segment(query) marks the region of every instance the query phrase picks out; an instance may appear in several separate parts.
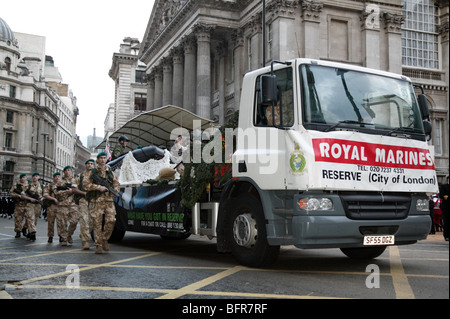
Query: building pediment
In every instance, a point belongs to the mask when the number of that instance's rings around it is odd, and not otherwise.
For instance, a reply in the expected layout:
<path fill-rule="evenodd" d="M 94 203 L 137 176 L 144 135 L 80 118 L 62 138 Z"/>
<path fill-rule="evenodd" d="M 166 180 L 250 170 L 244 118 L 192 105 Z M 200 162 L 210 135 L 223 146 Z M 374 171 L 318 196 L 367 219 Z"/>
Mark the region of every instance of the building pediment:
<path fill-rule="evenodd" d="M 190 17 L 194 15 L 202 8 L 213 8 L 222 11 L 226 11 L 241 12 L 252 0 L 176 0 L 155 0 L 155 2 L 140 49 L 140 57 L 142 57 L 149 48 L 153 46 L 156 42 L 165 36 L 170 36 L 170 30 L 179 28 L 179 23 L 181 23 L 185 17 Z"/>

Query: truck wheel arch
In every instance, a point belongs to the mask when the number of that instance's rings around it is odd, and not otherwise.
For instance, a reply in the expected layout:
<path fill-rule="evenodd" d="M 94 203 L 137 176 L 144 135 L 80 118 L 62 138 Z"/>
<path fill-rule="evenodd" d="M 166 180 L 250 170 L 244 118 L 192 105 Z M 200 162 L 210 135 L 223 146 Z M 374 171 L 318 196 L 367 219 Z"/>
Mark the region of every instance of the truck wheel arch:
<path fill-rule="evenodd" d="M 251 179 L 239 179 L 238 181 L 232 180 L 226 183 L 222 192 L 220 200 L 220 204 L 218 217 L 217 224 L 217 249 L 219 253 L 226 253 L 231 252 L 230 244 L 227 240 L 225 234 L 225 230 L 227 226 L 226 222 L 231 222 L 225 217 L 229 216 L 229 209 L 232 199 L 246 192 L 252 195 L 260 201 L 264 210 L 264 206 L 261 198 L 260 189 L 256 185 Z"/>

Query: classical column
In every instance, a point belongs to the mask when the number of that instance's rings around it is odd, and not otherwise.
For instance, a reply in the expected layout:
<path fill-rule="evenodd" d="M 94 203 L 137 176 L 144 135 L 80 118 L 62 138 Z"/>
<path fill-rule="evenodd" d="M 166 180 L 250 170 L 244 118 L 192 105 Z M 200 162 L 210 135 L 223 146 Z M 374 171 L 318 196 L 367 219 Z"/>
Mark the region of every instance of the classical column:
<path fill-rule="evenodd" d="M 250 38 L 250 44 L 249 42 L 250 49 L 250 53 L 249 51 L 250 56 L 249 58 L 250 62 L 249 66 L 250 70 L 255 70 L 262 67 L 262 47 L 261 43 L 262 39 L 262 17 L 259 15 L 253 17 L 253 19 L 249 22 L 248 26 L 251 30 L 252 34 Z"/>
<path fill-rule="evenodd" d="M 362 12 L 360 16 L 361 23 L 362 45 L 362 54 L 365 68 L 366 67 L 377 69 L 381 69 L 380 56 L 380 10 L 378 6 L 373 4 L 368 4 Z M 401 49 L 396 53 L 400 55 Z"/>
<path fill-rule="evenodd" d="M 244 72 L 243 67 L 245 59 L 244 58 L 244 39 L 242 30 L 239 29 L 232 33 L 232 40 L 234 44 L 234 53 L 233 51 L 234 57 L 234 110 L 238 110 L 240 105 L 241 89 L 241 84 Z"/>
<path fill-rule="evenodd" d="M 305 58 L 320 59 L 320 14 L 323 8 L 323 4 L 321 2 L 312 0 L 304 0 L 301 4 L 302 11 L 301 15 L 303 20 L 304 30 L 302 36 L 303 44 L 302 51 Z"/>
<path fill-rule="evenodd" d="M 404 15 L 386 12 L 383 14 L 385 22 L 385 28 L 387 39 L 387 59 L 388 67 L 387 71 L 392 72 L 399 74 L 402 74 L 402 55 L 398 52 L 402 52 L 401 39 L 401 27 L 404 20 Z"/>
<path fill-rule="evenodd" d="M 228 45 L 226 41 L 221 41 L 217 47 L 216 50 L 218 54 L 219 58 L 219 74 L 218 78 L 219 98 L 219 124 L 223 125 L 225 122 L 225 101 L 226 87 L 225 78 L 226 74 L 225 69 L 225 58 L 228 52 Z"/>
<path fill-rule="evenodd" d="M 197 63 L 196 60 L 196 40 L 194 36 L 190 36 L 185 38 L 183 42 L 184 50 L 184 78 L 183 101 L 183 107 L 188 110 L 194 113 L 196 112 L 196 79 L 197 81 L 196 68 Z"/>
<path fill-rule="evenodd" d="M 172 104 L 176 106 L 183 107 L 183 90 L 184 80 L 183 57 L 183 49 L 178 47 L 172 50 L 171 54 L 173 57 L 173 81 Z"/>
<path fill-rule="evenodd" d="M 266 50 L 271 50 L 271 52 L 267 51 L 267 59 L 270 59 L 270 53 L 272 60 L 284 61 L 296 58 L 299 54 L 298 42 L 296 38 L 296 32 L 292 31 L 296 29 L 295 18 L 298 6 L 298 1 L 294 0 L 286 0 L 284 1 L 272 1 L 267 7 L 267 13 L 275 18 L 271 21 L 272 35 L 272 44 L 271 49 L 267 43 L 265 44 Z"/>
<path fill-rule="evenodd" d="M 168 58 L 163 58 L 163 98 L 162 105 L 164 106 L 168 105 L 172 105 L 173 82 L 173 59 L 170 57 L 166 57 Z"/>
<path fill-rule="evenodd" d="M 160 107 L 163 106 L 163 70 L 161 66 L 157 66 L 154 71 L 155 77 L 155 88 L 154 107 L 155 109 Z"/>
<path fill-rule="evenodd" d="M 147 111 L 154 109 L 155 88 L 155 78 L 154 73 L 150 73 L 152 74 L 147 74 L 147 105 L 146 107 Z"/>
<path fill-rule="evenodd" d="M 211 34 L 213 27 L 203 24 L 197 24 L 195 28 L 195 33 L 197 37 L 197 86 L 196 109 L 196 114 L 207 119 L 211 119 L 211 43 Z"/>

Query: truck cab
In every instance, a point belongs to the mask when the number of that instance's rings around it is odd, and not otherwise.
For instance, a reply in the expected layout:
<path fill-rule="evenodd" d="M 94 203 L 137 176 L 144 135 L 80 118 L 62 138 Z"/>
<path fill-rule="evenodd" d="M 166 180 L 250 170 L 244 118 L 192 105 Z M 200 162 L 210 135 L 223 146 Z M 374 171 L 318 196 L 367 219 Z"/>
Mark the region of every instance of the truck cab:
<path fill-rule="evenodd" d="M 257 267 L 274 261 L 281 245 L 294 245 L 299 248 L 339 248 L 348 256 L 358 258 L 373 258 L 381 254 L 388 245 L 410 244 L 427 237 L 431 224 L 428 208 L 427 193 L 437 192 L 437 182 L 432 154 L 426 141 L 431 130 L 425 96 L 417 98 L 411 80 L 400 75 L 350 65 L 305 59 L 298 59 L 286 62 L 274 62 L 271 66 L 249 73 L 244 77 L 237 134 L 237 148 L 233 156 L 233 177 L 222 194 L 217 221 L 218 250 L 229 251 L 243 264 Z"/>

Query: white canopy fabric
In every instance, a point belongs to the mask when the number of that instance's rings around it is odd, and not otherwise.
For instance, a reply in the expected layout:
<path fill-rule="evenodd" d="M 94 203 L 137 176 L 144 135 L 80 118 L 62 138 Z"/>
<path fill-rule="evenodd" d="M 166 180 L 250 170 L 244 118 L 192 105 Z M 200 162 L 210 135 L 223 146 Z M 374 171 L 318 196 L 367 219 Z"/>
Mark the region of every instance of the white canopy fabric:
<path fill-rule="evenodd" d="M 123 135 L 127 136 L 130 142 L 128 147 L 135 148 L 139 145 L 144 147 L 150 145 L 162 147 L 166 146 L 171 139 L 171 133 L 178 135 L 183 133 L 181 131 L 174 131 L 174 129 L 181 128 L 187 129 L 190 133 L 194 128 L 194 121 L 200 121 L 201 127 L 197 123 L 195 128 L 200 128 L 204 130 L 212 126 L 213 121 L 200 117 L 191 112 L 179 107 L 169 105 L 153 110 L 145 112 L 133 118 L 112 134 L 109 138 L 109 142 L 112 147 L 118 143 L 118 138 Z M 106 146 L 106 139 L 96 147 L 103 150 Z"/>

